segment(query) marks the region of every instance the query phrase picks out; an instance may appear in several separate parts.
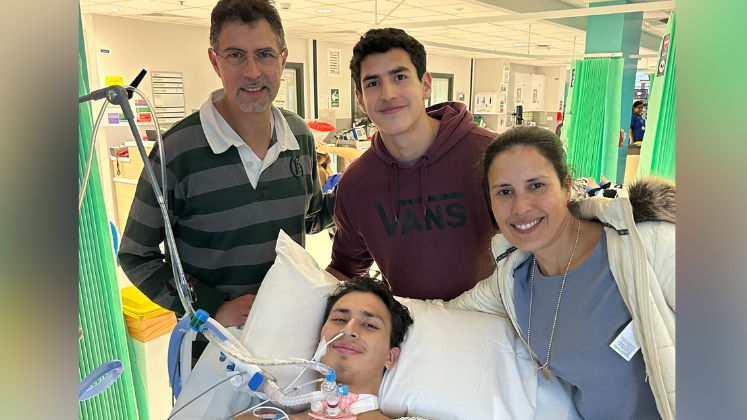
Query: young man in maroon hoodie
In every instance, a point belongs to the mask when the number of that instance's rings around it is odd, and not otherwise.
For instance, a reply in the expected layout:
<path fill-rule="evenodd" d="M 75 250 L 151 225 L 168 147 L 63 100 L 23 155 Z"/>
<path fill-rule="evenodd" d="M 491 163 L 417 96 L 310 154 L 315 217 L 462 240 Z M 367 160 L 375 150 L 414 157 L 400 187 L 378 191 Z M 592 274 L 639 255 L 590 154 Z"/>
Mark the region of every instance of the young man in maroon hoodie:
<path fill-rule="evenodd" d="M 489 246 L 494 230 L 480 180 L 475 174 L 475 166 L 494 134 L 477 126 L 472 115 L 462 103 L 446 102 L 425 109 L 424 100 L 430 98 L 432 78 L 426 70 L 426 53 L 422 44 L 398 28 L 370 29 L 355 46 L 350 66 L 355 84 L 358 103 L 378 128 L 370 149 L 348 167 L 338 186 L 335 220 L 338 229 L 333 244 L 332 261 L 326 270 L 341 279 L 365 274 L 375 260 L 396 296 L 423 299 L 453 299 L 493 273 L 494 267 Z"/>

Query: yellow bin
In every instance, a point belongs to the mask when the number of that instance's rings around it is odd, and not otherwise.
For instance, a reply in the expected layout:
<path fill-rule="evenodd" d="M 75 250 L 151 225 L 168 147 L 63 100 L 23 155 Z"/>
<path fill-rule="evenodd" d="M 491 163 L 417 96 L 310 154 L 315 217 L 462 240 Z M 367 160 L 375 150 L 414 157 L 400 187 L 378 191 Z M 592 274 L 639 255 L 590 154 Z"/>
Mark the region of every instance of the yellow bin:
<path fill-rule="evenodd" d="M 135 286 L 129 286 L 121 289 L 123 311 L 128 330 L 131 337 L 144 343 L 165 335 L 170 334 L 176 324 L 176 317 L 174 312 L 166 310 L 154 303 L 149 299 Z"/>

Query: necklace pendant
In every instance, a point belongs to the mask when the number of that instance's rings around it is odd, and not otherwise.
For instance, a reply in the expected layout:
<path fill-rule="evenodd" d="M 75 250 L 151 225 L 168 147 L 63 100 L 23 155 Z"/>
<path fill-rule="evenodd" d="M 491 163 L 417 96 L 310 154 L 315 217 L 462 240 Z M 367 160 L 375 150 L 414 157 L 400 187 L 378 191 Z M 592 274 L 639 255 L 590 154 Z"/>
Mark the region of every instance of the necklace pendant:
<path fill-rule="evenodd" d="M 552 378 L 552 374 L 550 369 L 549 369 L 547 365 L 541 367 L 543 377 L 545 380 L 549 380 Z"/>

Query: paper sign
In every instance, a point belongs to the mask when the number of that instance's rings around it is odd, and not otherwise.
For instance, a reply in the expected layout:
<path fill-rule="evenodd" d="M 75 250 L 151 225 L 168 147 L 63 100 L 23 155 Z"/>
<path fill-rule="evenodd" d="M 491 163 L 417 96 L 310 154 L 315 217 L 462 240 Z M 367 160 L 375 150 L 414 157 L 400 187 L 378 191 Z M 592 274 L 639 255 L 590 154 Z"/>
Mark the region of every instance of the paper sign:
<path fill-rule="evenodd" d="M 109 124 L 118 124 L 119 122 L 119 117 L 118 113 L 108 113 L 108 120 Z"/>
<path fill-rule="evenodd" d="M 339 93 L 339 89 L 331 89 L 331 107 L 339 107 L 339 99 L 340 95 Z"/>
<path fill-rule="evenodd" d="M 151 113 L 147 112 L 142 112 L 138 114 L 137 122 L 140 123 L 148 123 L 152 122 L 152 120 Z"/>
<path fill-rule="evenodd" d="M 123 86 L 124 86 L 124 81 L 123 77 L 113 76 L 106 76 L 105 78 L 105 82 L 106 86 L 118 85 Z"/>

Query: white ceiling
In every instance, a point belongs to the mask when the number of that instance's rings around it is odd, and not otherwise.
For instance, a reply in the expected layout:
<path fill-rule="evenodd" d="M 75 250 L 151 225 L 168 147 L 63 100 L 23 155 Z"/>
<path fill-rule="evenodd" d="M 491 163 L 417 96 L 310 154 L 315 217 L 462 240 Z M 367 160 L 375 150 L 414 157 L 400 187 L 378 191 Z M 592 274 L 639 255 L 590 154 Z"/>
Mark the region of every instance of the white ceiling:
<path fill-rule="evenodd" d="M 506 16 L 516 13 L 475 0 L 276 0 L 287 37 L 308 38 L 354 45 L 362 32 L 378 23 L 382 26 L 394 26 L 433 21 Z M 429 54 L 471 58 L 488 58 L 509 57 L 514 62 L 535 65 L 556 65 L 569 63 L 574 52 L 580 54 L 584 52 L 585 31 L 543 20 L 465 24 L 431 27 L 405 29 L 425 45 Z M 94 13 L 206 27 L 210 27 L 210 13 L 217 0 L 115 0 L 111 1 L 80 0 L 82 13 Z M 668 17 L 671 10 L 653 10 L 644 12 L 643 31 L 662 37 L 666 25 L 659 21 Z M 588 8 L 588 0 L 561 0 L 577 8 Z M 656 51 L 641 48 L 640 54 L 655 55 Z M 646 68 L 646 59 L 640 59 L 638 69 Z M 536 49 L 539 44 L 549 45 L 549 49 Z M 318 13 L 318 9 L 330 9 L 332 13 Z M 291 7 L 287 10 L 282 10 L 287 3 Z M 652 66 L 657 60 L 650 59 Z M 530 59 L 520 55 L 531 55 Z M 513 45 L 523 42 L 523 46 Z"/>

